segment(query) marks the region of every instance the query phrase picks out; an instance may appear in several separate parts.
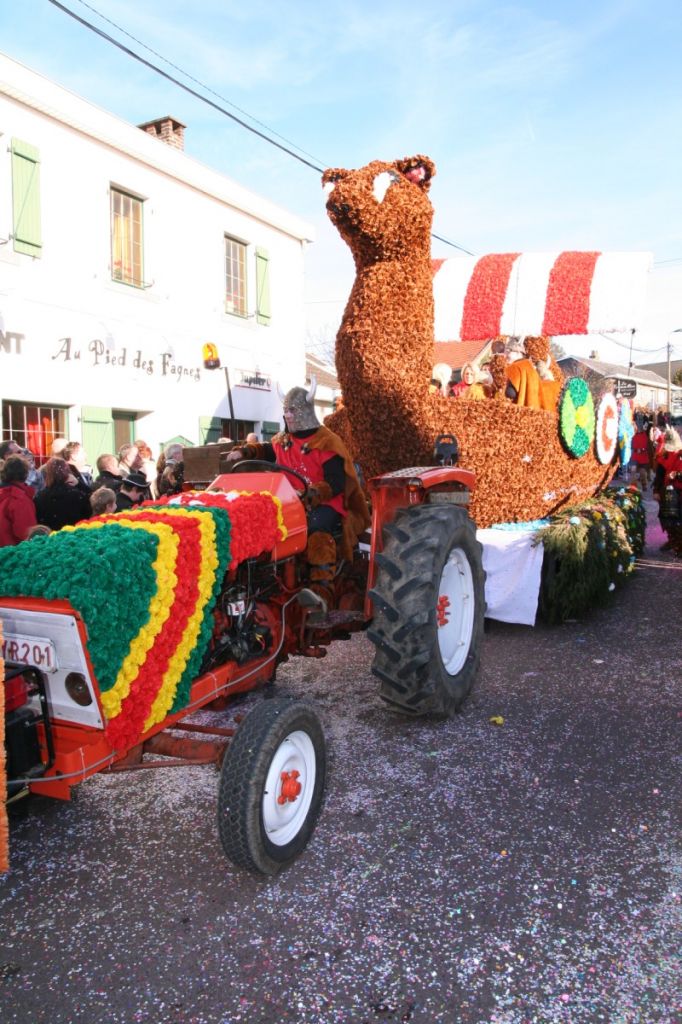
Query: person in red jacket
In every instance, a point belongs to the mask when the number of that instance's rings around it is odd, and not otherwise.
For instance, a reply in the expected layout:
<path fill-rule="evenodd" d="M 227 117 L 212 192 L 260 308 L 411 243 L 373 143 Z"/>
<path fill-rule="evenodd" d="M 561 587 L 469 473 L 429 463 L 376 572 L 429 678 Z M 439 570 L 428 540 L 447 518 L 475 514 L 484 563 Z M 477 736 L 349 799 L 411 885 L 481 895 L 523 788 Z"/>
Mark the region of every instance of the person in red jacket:
<path fill-rule="evenodd" d="M 632 441 L 632 452 L 631 461 L 635 468 L 640 488 L 643 492 L 648 487 L 649 481 L 650 449 L 650 444 L 648 432 L 645 424 L 634 434 Z"/>
<path fill-rule="evenodd" d="M 676 554 L 682 555 L 682 440 L 675 427 L 668 427 L 665 431 L 663 449 L 657 460 L 656 476 L 653 485 L 654 496 L 659 503 L 659 518 L 662 529 L 666 532 L 668 538 L 660 550 L 674 550 Z"/>
<path fill-rule="evenodd" d="M 30 469 L 28 461 L 21 455 L 10 455 L 6 460 L 0 473 L 0 546 L 13 546 L 26 539 L 30 530 L 37 523 L 33 490 L 26 482 Z"/>
<path fill-rule="evenodd" d="M 310 390 L 295 386 L 283 396 L 283 412 L 286 428 L 268 443 L 244 444 L 232 450 L 227 457 L 227 462 L 237 462 L 244 459 L 256 459 L 274 462 L 299 474 L 308 483 L 304 499 L 307 509 L 308 534 L 307 559 L 310 569 L 311 588 L 329 605 L 333 602 L 332 584 L 336 571 L 338 537 L 341 557 L 351 561 L 358 536 L 370 524 L 370 515 L 355 466 L 341 438 L 318 421 L 313 402 L 316 384 L 313 377 Z M 292 476 L 291 482 L 299 489 L 301 482 Z"/>

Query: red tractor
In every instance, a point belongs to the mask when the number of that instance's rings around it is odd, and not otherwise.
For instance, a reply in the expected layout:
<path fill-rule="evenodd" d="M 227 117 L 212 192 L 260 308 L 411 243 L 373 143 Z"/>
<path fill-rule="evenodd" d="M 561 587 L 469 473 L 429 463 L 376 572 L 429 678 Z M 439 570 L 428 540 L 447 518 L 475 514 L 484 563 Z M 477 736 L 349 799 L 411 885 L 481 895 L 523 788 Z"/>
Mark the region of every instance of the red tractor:
<path fill-rule="evenodd" d="M 478 671 L 485 609 L 480 548 L 467 509 L 474 474 L 450 465 L 400 470 L 370 481 L 372 526 L 355 551 L 353 561 L 339 564 L 333 584 L 333 605 L 327 608 L 307 585 L 305 485 L 276 465 L 240 463 L 234 473 L 218 475 L 206 494 L 266 492 L 278 501 L 285 530 L 271 549 L 233 565 L 220 581 L 210 610 L 211 624 L 185 704 L 146 724 L 134 741 L 113 741 L 107 726 L 107 703 L 91 657 L 92 633 L 70 600 L 30 596 L 0 596 L 5 680 L 8 799 L 13 803 L 32 792 L 68 800 L 73 787 L 95 773 L 213 762 L 221 765 L 218 798 L 218 829 L 226 855 L 240 867 L 272 875 L 291 862 L 305 847 L 319 814 L 325 782 L 325 740 L 318 717 L 307 703 L 276 698 L 261 701 L 236 727 L 213 727 L 186 720 L 197 708 L 222 706 L 233 696 L 274 680 L 278 664 L 292 655 L 322 657 L 331 642 L 365 627 L 376 648 L 372 670 L 380 681 L 380 696 L 398 711 L 409 714 L 453 715 L 468 695 Z M 201 509 L 201 494 L 193 491 L 193 507 Z M 0 563 L 0 595 L 5 593 Z"/>

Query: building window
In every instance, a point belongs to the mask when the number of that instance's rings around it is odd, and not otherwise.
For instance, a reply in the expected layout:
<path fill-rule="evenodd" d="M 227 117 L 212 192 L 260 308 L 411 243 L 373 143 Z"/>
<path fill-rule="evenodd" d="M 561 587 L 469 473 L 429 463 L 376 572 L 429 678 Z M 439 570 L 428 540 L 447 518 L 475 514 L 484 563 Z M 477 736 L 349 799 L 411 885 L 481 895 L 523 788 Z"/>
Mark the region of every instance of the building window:
<path fill-rule="evenodd" d="M 34 455 L 37 466 L 43 463 L 50 457 L 50 449 L 54 438 L 67 438 L 67 412 L 65 408 L 40 406 L 12 401 L 4 401 L 2 407 L 2 440 L 14 439 L 22 448 L 28 448 Z"/>
<path fill-rule="evenodd" d="M 247 313 L 246 251 L 247 247 L 244 243 L 225 236 L 225 250 L 226 312 L 246 317 Z"/>
<path fill-rule="evenodd" d="M 14 251 L 40 258 L 42 252 L 40 196 L 40 170 L 39 151 L 34 147 L 17 139 L 12 139 L 11 145 L 12 165 L 13 244 Z"/>
<path fill-rule="evenodd" d="M 138 287 L 143 287 L 143 256 L 142 215 L 143 201 L 133 196 L 112 188 L 111 193 L 111 263 L 113 280 Z"/>

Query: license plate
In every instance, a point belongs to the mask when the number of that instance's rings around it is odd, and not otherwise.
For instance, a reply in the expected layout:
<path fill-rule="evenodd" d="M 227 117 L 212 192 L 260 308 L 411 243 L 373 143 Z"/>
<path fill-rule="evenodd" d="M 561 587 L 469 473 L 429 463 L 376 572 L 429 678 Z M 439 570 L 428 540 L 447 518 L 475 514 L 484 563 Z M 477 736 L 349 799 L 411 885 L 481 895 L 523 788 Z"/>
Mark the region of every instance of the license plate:
<path fill-rule="evenodd" d="M 5 633 L 2 642 L 2 654 L 5 661 L 12 662 L 38 668 L 47 672 L 54 672 L 58 669 L 55 646 L 49 639 L 18 634 Z"/>

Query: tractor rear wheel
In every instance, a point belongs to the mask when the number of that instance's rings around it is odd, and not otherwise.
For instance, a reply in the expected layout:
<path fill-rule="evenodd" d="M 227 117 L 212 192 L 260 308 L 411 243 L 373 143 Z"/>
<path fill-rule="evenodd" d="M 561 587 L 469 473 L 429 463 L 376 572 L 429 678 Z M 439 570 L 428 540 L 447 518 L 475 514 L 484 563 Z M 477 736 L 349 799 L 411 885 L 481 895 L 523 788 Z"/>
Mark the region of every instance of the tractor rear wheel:
<path fill-rule="evenodd" d="M 460 708 L 470 691 L 478 671 L 483 635 L 485 604 L 481 546 L 476 539 L 474 525 L 463 508 L 447 505 L 420 505 L 400 510 L 391 524 L 384 528 L 384 551 L 376 556 L 377 576 L 370 596 L 374 604 L 374 620 L 367 634 L 376 647 L 372 671 L 381 681 L 380 697 L 407 713 L 452 715 Z"/>
<path fill-rule="evenodd" d="M 288 865 L 303 851 L 313 832 L 323 801 L 326 767 L 325 739 L 319 719 L 310 707 L 300 702 L 278 698 L 261 702 L 247 715 L 229 746 L 222 764 L 218 797 L 218 825 L 221 842 L 226 856 L 237 865 L 258 874 L 273 875 Z"/>

